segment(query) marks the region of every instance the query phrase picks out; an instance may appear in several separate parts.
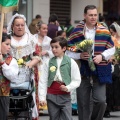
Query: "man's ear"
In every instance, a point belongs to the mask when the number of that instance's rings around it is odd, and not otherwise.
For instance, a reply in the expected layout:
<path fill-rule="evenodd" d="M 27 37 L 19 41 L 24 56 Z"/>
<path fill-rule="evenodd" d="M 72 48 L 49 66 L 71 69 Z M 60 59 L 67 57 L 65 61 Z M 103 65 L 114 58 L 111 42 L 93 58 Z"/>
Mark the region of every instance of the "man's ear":
<path fill-rule="evenodd" d="M 64 48 L 63 46 L 63 51 L 65 52 L 67 48 L 66 45 Z"/>
<path fill-rule="evenodd" d="M 84 12 L 84 20 L 86 18 L 86 14 Z"/>

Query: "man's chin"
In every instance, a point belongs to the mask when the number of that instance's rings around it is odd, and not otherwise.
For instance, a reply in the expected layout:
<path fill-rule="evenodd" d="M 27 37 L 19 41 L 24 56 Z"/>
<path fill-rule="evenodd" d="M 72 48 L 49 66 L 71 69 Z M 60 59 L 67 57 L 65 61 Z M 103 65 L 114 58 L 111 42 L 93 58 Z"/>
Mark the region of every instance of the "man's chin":
<path fill-rule="evenodd" d="M 97 22 L 93 22 L 91 23 L 94 27 L 95 26 Z"/>
<path fill-rule="evenodd" d="M 58 55 L 56 54 L 53 55 L 56 57 L 58 57 Z"/>

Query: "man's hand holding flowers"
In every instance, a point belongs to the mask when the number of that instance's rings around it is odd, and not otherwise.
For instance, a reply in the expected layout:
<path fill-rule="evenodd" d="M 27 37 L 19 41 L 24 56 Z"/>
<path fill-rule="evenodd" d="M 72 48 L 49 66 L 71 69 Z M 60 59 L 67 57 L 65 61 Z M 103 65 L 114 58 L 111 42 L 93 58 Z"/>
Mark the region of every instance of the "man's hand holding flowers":
<path fill-rule="evenodd" d="M 80 54 L 80 58 L 84 60 L 87 60 L 88 62 L 88 59 L 90 56 L 88 52 L 83 52 Z M 94 58 L 93 59 L 94 63 L 99 64 L 102 60 L 102 55 L 100 54 L 101 55 L 94 56 Z"/>
<path fill-rule="evenodd" d="M 116 51 L 114 55 L 116 61 L 119 62 L 120 62 L 120 47 L 116 47 Z"/>
<path fill-rule="evenodd" d="M 96 70 L 92 56 L 92 52 L 93 40 L 87 40 L 89 39 L 85 40 L 76 45 L 76 48 L 81 51 L 83 52 L 80 54 L 80 58 L 84 60 L 88 60 L 88 63 L 91 70 L 94 71 Z"/>
<path fill-rule="evenodd" d="M 90 56 L 88 52 L 83 52 L 80 54 L 80 58 L 84 60 L 88 60 L 88 59 Z"/>

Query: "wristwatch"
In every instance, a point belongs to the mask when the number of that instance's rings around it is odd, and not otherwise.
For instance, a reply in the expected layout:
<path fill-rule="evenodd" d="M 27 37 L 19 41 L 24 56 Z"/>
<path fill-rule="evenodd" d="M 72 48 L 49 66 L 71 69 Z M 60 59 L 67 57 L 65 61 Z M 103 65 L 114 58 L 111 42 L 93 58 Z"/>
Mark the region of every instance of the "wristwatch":
<path fill-rule="evenodd" d="M 102 59 L 103 60 L 105 60 L 105 56 L 102 54 L 101 53 Z"/>

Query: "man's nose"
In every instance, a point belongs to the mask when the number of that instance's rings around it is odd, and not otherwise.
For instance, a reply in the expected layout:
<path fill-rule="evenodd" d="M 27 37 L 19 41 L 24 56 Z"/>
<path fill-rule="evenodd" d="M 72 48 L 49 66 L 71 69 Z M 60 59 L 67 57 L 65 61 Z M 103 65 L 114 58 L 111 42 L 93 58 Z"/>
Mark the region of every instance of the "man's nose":
<path fill-rule="evenodd" d="M 51 49 L 54 51 L 54 48 Z"/>

